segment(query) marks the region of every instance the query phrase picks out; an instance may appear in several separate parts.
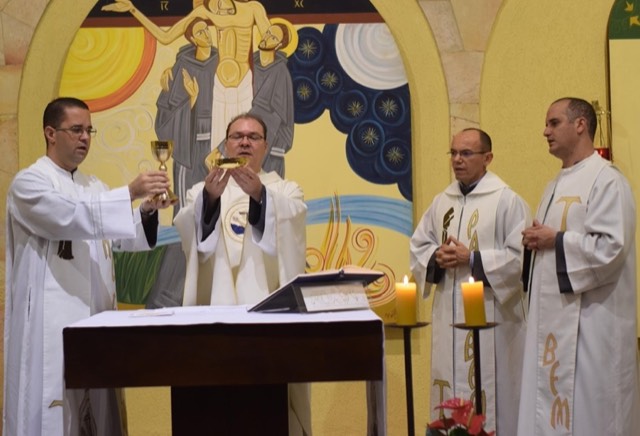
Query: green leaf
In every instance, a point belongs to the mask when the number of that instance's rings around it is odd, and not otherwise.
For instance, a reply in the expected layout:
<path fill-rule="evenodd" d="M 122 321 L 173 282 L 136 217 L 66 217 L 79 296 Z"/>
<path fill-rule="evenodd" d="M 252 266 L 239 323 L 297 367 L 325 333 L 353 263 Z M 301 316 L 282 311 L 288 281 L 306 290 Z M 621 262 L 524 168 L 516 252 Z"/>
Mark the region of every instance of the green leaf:
<path fill-rule="evenodd" d="M 463 428 L 454 428 L 456 429 L 452 429 L 449 433 L 449 436 L 470 436 L 467 430 Z"/>
<path fill-rule="evenodd" d="M 116 279 L 117 300 L 122 303 L 135 304 L 145 304 L 147 298 L 158 274 L 163 257 L 166 250 L 166 246 L 161 246 L 149 251 L 137 252 L 114 252 L 114 263 Z"/>

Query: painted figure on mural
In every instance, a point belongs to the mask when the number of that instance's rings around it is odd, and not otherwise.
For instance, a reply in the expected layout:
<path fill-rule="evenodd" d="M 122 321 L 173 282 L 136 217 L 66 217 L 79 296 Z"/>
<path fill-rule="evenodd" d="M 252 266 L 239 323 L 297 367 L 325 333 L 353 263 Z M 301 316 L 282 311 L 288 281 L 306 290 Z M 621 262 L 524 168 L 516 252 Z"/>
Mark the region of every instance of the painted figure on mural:
<path fill-rule="evenodd" d="M 287 56 L 280 50 L 289 44 L 292 30 L 282 23 L 277 23 L 270 26 L 258 46 L 259 50 L 253 54 L 254 82 L 254 95 L 251 109 L 249 113 L 257 115 L 262 118 L 268 128 L 268 149 L 261 167 L 267 172 L 274 171 L 284 178 L 285 171 L 285 154 L 292 148 L 294 128 L 294 110 L 293 87 L 290 72 L 287 66 Z M 224 155 L 225 145 L 225 140 L 218 145 L 219 152 Z"/>
<path fill-rule="evenodd" d="M 174 191 L 179 199 L 173 210 L 174 217 L 185 204 L 186 192 L 195 184 L 202 181 L 208 173 L 204 160 L 210 152 L 211 144 L 211 128 L 213 97 L 212 91 L 215 72 L 218 64 L 218 55 L 206 20 L 197 16 L 187 26 L 184 37 L 191 43 L 179 49 L 174 66 L 164 71 L 161 78 L 162 91 L 158 97 L 155 130 L 159 139 L 170 139 L 174 141 L 173 163 L 173 173 Z M 185 276 L 186 262 L 179 243 L 173 243 L 166 246 L 157 278 L 150 290 L 146 303 L 147 308 L 165 307 L 181 305 Z"/>
<path fill-rule="evenodd" d="M 292 148 L 294 125 L 294 110 L 293 89 L 291 76 L 287 66 L 287 56 L 280 50 L 288 45 L 291 38 L 289 28 L 280 22 L 271 26 L 264 35 L 260 43 L 258 52 L 254 53 L 254 94 L 252 106 L 250 113 L 259 115 L 268 127 L 268 149 L 262 164 L 263 169 L 267 172 L 274 171 L 284 178 L 285 164 L 284 155 Z"/>
<path fill-rule="evenodd" d="M 208 0 L 201 4 L 195 3 L 193 11 L 165 30 L 159 27 L 137 9 L 130 0 L 116 0 L 116 2 L 103 7 L 102 10 L 117 12 L 129 12 L 162 44 L 169 44 L 184 35 L 187 26 L 196 17 L 203 18 L 211 22 L 216 31 L 216 44 L 218 48 L 219 60 L 214 80 L 212 132 L 211 143 L 218 145 L 224 138 L 227 125 L 233 116 L 250 110 L 253 97 L 252 74 L 250 60 L 253 42 L 253 27 L 256 26 L 261 36 L 265 34 L 271 23 L 262 4 L 256 1 L 241 2 L 232 0 Z"/>
<path fill-rule="evenodd" d="M 218 64 L 218 53 L 215 47 L 206 21 L 202 18 L 196 17 L 185 29 L 185 38 L 191 43 L 179 49 L 174 66 L 164 72 L 161 81 L 163 90 L 157 101 L 157 113 L 155 123 L 156 135 L 161 139 L 169 139 L 174 141 L 173 170 L 174 191 L 180 199 L 174 210 L 174 216 L 184 204 L 186 193 L 194 184 L 203 180 L 208 173 L 204 160 L 211 150 L 211 128 L 213 96 L 212 92 L 215 71 Z"/>

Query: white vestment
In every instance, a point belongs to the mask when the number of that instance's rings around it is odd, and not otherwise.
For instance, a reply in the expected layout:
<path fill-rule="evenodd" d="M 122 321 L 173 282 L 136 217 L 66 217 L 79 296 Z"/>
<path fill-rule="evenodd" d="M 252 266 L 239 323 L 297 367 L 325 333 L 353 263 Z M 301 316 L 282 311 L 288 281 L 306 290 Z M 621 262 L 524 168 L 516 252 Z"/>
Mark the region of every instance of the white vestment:
<path fill-rule="evenodd" d="M 17 174 L 7 195 L 6 290 L 4 345 L 5 360 L 3 434 L 7 436 L 47 436 L 80 434 L 79 407 L 86 407 L 86 390 L 63 390 L 63 327 L 96 313 L 116 307 L 115 281 L 112 257 L 112 246 L 127 250 L 149 249 L 138 210 L 132 210 L 128 187 L 110 190 L 99 180 L 76 171 L 72 174 L 56 165 L 47 157 L 43 157 L 30 167 Z M 98 435 L 119 435 L 123 431 L 118 408 L 123 406 L 112 389 L 88 390 Z M 71 241 L 72 259 L 63 259 L 58 254 L 61 241 Z"/>
<path fill-rule="evenodd" d="M 434 408 L 444 400 L 455 397 L 474 401 L 475 386 L 473 360 L 472 332 L 453 328 L 452 323 L 464 323 L 464 312 L 459 283 L 468 281 L 473 271 L 468 265 L 443 270 L 442 278 L 432 279 L 435 265 L 429 263 L 435 252 L 450 235 L 458 239 L 473 252 L 480 253 L 482 272 L 489 284 L 484 293 L 487 321 L 499 323 L 498 327 L 480 332 L 481 377 L 487 430 L 497 430 L 498 435 L 507 436 L 514 435 L 516 429 L 522 357 L 525 330 L 521 275 L 522 231 L 531 219 L 528 205 L 493 173 L 487 172 L 472 191 L 464 197 L 456 181 L 436 197 L 416 228 L 410 243 L 411 269 L 420 290 L 426 298 L 430 295 L 431 286 L 430 279 L 436 283 L 432 312 L 431 409 L 431 421 L 438 418 L 440 412 Z"/>
<path fill-rule="evenodd" d="M 306 255 L 306 206 L 301 188 L 294 182 L 281 179 L 275 172 L 260 172 L 260 179 L 266 190 L 265 226 L 262 234 L 248 223 L 249 198 L 231 177 L 220 199 L 220 214 L 213 232 L 203 241 L 201 221 L 204 182 L 197 184 L 188 192 L 186 206 L 181 208 L 174 221 L 180 235 L 187 262 L 183 305 L 248 305 L 256 303 L 304 271 Z M 290 435 L 302 434 L 302 428 L 307 434 L 311 434 L 308 385 L 290 385 L 290 399 L 294 412 L 290 414 Z"/>
<path fill-rule="evenodd" d="M 559 231 L 555 248 L 535 252 L 530 277 L 530 307 L 526 340 L 518 436 L 560 435 L 629 436 L 640 433 L 640 396 L 638 388 L 638 371 L 636 325 L 636 278 L 635 237 L 636 217 L 634 199 L 628 184 L 620 172 L 595 152 L 592 156 L 561 172 L 547 187 L 537 212 L 537 220 Z"/>

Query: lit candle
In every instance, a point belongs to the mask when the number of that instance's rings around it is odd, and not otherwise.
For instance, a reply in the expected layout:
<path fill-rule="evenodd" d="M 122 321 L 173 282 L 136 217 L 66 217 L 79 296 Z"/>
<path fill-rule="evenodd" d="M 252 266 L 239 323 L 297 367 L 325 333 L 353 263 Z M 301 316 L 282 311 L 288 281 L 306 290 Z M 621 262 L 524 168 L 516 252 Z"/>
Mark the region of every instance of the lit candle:
<path fill-rule="evenodd" d="M 405 274 L 403 283 L 396 283 L 395 287 L 396 295 L 396 307 L 397 317 L 396 321 L 398 325 L 415 325 L 417 322 L 417 300 L 416 283 L 409 283 L 407 276 Z"/>
<path fill-rule="evenodd" d="M 468 283 L 461 283 L 461 286 L 463 302 L 465 318 L 465 323 L 470 326 L 477 326 L 486 325 L 486 319 L 484 301 L 484 295 L 483 282 L 481 281 L 475 282 L 471 276 Z"/>

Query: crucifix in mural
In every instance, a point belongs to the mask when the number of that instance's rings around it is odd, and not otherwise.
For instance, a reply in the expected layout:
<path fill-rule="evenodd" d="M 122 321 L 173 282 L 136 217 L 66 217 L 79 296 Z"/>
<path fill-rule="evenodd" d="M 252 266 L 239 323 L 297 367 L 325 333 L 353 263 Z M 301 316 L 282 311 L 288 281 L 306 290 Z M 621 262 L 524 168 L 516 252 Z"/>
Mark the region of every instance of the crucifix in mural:
<path fill-rule="evenodd" d="M 99 134 L 88 162 L 91 170 L 114 186 L 152 162 L 148 144 L 155 139 L 175 141 L 171 172 L 176 193 L 184 200 L 184 193 L 208 173 L 203 159 L 222 144 L 228 119 L 243 111 L 260 115 L 267 124 L 269 150 L 262 169 L 276 172 L 301 184 L 307 204 L 307 272 L 312 272 L 354 264 L 383 271 L 386 276 L 369 287 L 371 306 L 387 321 L 394 319 L 393 284 L 408 271 L 408 241 L 412 232 L 411 135 L 409 87 L 400 55 L 388 27 L 368 0 L 298 0 L 292 1 L 188 0 L 101 0 L 93 8 L 71 45 L 62 75 L 60 94 L 78 96 L 89 102 Z M 181 304 L 180 290 L 184 281 L 184 258 L 170 216 L 161 216 L 162 228 L 158 249 L 146 255 L 118 253 L 118 299 L 123 304 L 156 306 Z"/>

